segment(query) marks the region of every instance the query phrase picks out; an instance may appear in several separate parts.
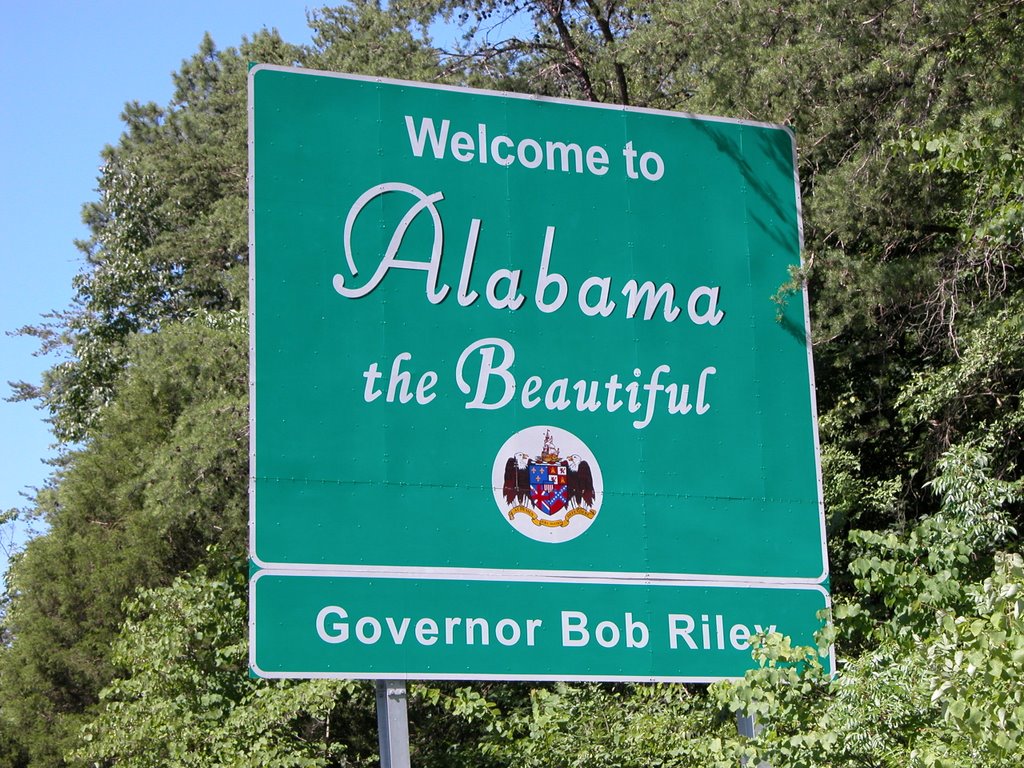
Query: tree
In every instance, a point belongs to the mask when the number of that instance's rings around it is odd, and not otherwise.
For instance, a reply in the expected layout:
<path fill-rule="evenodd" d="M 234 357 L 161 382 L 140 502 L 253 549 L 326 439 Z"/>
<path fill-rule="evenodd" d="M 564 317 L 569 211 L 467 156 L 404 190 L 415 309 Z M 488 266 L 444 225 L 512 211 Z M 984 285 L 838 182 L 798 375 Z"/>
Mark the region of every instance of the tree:
<path fill-rule="evenodd" d="M 97 420 L 90 444 L 69 456 L 53 490 L 38 500 L 50 531 L 28 543 L 9 575 L 10 602 L 4 624 L 14 641 L 0 653 L 0 690 L 4 690 L 4 717 L 14 722 L 38 764 L 57 764 L 64 745 L 74 738 L 83 716 L 114 672 L 109 649 L 123 618 L 122 603 L 141 586 L 166 584 L 178 573 L 211 558 L 207 548 L 218 543 L 231 552 L 245 551 L 247 466 L 243 445 L 248 430 L 245 322 L 224 317 L 215 322 L 200 317 L 180 324 L 165 324 L 160 333 L 133 337 L 128 346 L 128 366 L 113 387 L 116 397 Z"/>
<path fill-rule="evenodd" d="M 40 494 L 34 511 L 48 524 L 48 532 L 29 543 L 12 568 L 4 631 L 11 643 L 0 651 L 0 686 L 4 720 L 33 765 L 59 765 L 117 670 L 109 648 L 125 616 L 122 604 L 140 589 L 164 586 L 203 562 L 223 571 L 225 559 L 237 566 L 247 536 L 247 374 L 246 267 L 247 257 L 246 85 L 248 61 L 290 64 L 312 53 L 284 43 L 276 33 L 263 31 L 237 49 L 217 50 L 209 36 L 175 76 L 175 94 L 168 108 L 130 103 L 123 114 L 127 129 L 117 146 L 105 149 L 99 200 L 84 209 L 92 237 L 80 245 L 86 258 L 73 307 L 47 327 L 28 329 L 51 346 L 67 349 L 69 358 L 46 373 L 42 388 L 20 387 L 21 396 L 37 396 L 50 411 L 56 437 L 70 445 L 50 491 Z M 377 44 L 371 29 L 364 30 L 363 45 Z M 322 21 L 320 30 L 330 35 L 333 21 Z"/>
<path fill-rule="evenodd" d="M 227 765 L 293 766 L 366 765 L 375 751 L 372 685 L 366 683 L 318 681 L 297 683 L 253 681 L 246 674 L 247 663 L 245 578 L 238 568 L 229 571 L 225 580 L 214 578 L 202 566 L 188 576 L 177 578 L 169 586 L 142 591 L 127 607 L 125 622 L 114 645 L 113 661 L 122 672 L 103 692 L 103 710 L 83 729 L 83 738 L 71 755 L 71 764 L 173 767 Z"/>
<path fill-rule="evenodd" d="M 105 148 L 99 184 L 100 199 L 84 207 L 83 217 L 91 237 L 78 245 L 85 258 L 85 270 L 74 279 L 76 293 L 72 308 L 47 326 L 23 330 L 44 338 L 49 347 L 66 349 L 69 358 L 46 373 L 42 388 L 21 387 L 21 397 L 38 397 L 50 412 L 56 438 L 71 444 L 88 439 L 103 408 L 111 401 L 113 382 L 127 361 L 127 345 L 133 334 L 157 332 L 164 323 L 183 320 L 199 312 L 239 310 L 246 304 L 244 269 L 247 263 L 246 78 L 248 60 L 285 64 L 297 62 L 300 49 L 284 43 L 276 33 L 263 31 L 237 49 L 218 51 L 209 35 L 174 77 L 175 91 L 169 107 L 130 102 L 122 115 L 127 129 L 117 145 Z"/>

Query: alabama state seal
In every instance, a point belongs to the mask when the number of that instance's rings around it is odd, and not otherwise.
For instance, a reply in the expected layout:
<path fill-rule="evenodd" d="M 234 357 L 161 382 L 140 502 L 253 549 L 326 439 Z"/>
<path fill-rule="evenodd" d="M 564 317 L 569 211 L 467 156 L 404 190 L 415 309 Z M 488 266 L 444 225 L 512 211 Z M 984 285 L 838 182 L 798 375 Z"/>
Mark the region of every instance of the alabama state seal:
<path fill-rule="evenodd" d="M 518 532 L 534 540 L 547 543 L 562 543 L 573 539 L 585 532 L 594 522 L 599 512 L 603 495 L 603 480 L 599 464 L 590 449 L 574 434 L 556 427 L 540 425 L 518 431 L 505 442 L 497 453 L 492 470 L 492 485 L 495 501 L 504 519 Z"/>

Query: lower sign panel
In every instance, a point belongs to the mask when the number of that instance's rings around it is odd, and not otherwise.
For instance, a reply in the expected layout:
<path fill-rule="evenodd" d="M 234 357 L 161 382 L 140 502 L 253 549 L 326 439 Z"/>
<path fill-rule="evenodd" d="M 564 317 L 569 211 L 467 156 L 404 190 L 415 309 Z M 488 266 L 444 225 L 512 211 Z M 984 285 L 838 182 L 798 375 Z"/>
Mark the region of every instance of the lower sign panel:
<path fill-rule="evenodd" d="M 749 640 L 759 632 L 778 632 L 792 637 L 795 644 L 813 644 L 813 634 L 822 626 L 817 613 L 828 606 L 828 595 L 820 586 L 675 583 L 620 583 L 533 581 L 494 581 L 442 578 L 399 578 L 257 571 L 250 588 L 251 668 L 260 677 L 559 680 L 613 680 L 707 682 L 741 675 L 753 666 Z"/>

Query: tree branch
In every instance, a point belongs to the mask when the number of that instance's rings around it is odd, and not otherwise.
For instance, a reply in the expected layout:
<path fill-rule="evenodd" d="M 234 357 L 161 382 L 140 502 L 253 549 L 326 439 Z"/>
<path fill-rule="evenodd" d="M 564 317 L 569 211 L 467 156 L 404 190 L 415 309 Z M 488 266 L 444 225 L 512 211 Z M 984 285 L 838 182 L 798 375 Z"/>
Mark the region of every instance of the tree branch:
<path fill-rule="evenodd" d="M 591 10 L 598 26 L 608 46 L 614 51 L 616 41 L 610 25 L 610 18 L 613 12 L 614 4 L 610 2 L 607 16 L 602 16 L 601 9 L 595 0 L 586 0 L 588 6 Z M 613 61 L 619 95 L 619 104 L 629 105 L 628 89 L 624 66 L 615 55 Z"/>
<path fill-rule="evenodd" d="M 547 0 L 545 6 L 557 30 L 563 45 L 563 49 L 569 60 L 570 66 L 576 73 L 578 79 L 586 94 L 588 99 L 595 102 L 599 100 L 593 88 L 592 82 L 575 45 L 568 27 L 562 14 L 563 5 L 562 0 Z"/>

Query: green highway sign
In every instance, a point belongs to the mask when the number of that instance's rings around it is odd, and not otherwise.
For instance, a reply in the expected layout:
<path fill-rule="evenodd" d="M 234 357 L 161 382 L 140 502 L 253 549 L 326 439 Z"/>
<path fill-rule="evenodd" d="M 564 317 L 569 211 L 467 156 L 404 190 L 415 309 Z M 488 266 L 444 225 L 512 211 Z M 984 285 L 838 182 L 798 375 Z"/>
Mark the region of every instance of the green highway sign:
<path fill-rule="evenodd" d="M 812 618 L 826 606 L 827 594 L 821 586 L 753 587 L 692 582 L 640 586 L 622 583 L 443 579 L 334 576 L 299 572 L 259 571 L 254 580 L 254 600 L 258 617 L 266 609 L 274 620 L 257 624 L 252 643 L 255 664 L 266 677 L 306 677 L 405 678 L 411 668 L 419 676 L 438 678 L 650 680 L 700 681 L 731 676 L 751 665 L 750 640 L 756 634 L 776 631 L 793 636 L 795 641 L 813 645 Z"/>
<path fill-rule="evenodd" d="M 739 675 L 752 663 L 746 647 L 669 649 L 669 616 L 690 616 L 694 638 L 707 626 L 771 627 L 809 642 L 827 603 L 827 568 L 806 299 L 802 293 L 772 301 L 800 259 L 799 199 L 792 134 L 780 126 L 257 65 L 250 73 L 252 408 L 251 460 L 252 668 L 263 676 L 566 679 L 711 679 Z M 486 619 L 492 643 L 410 643 L 421 620 Z M 565 612 L 617 630 L 621 643 L 580 648 L 562 643 Z M 648 627 L 650 643 L 629 647 L 627 614 Z M 534 645 L 525 644 L 530 620 L 538 621 Z M 495 632 L 502 631 L 521 634 L 507 646 Z"/>

